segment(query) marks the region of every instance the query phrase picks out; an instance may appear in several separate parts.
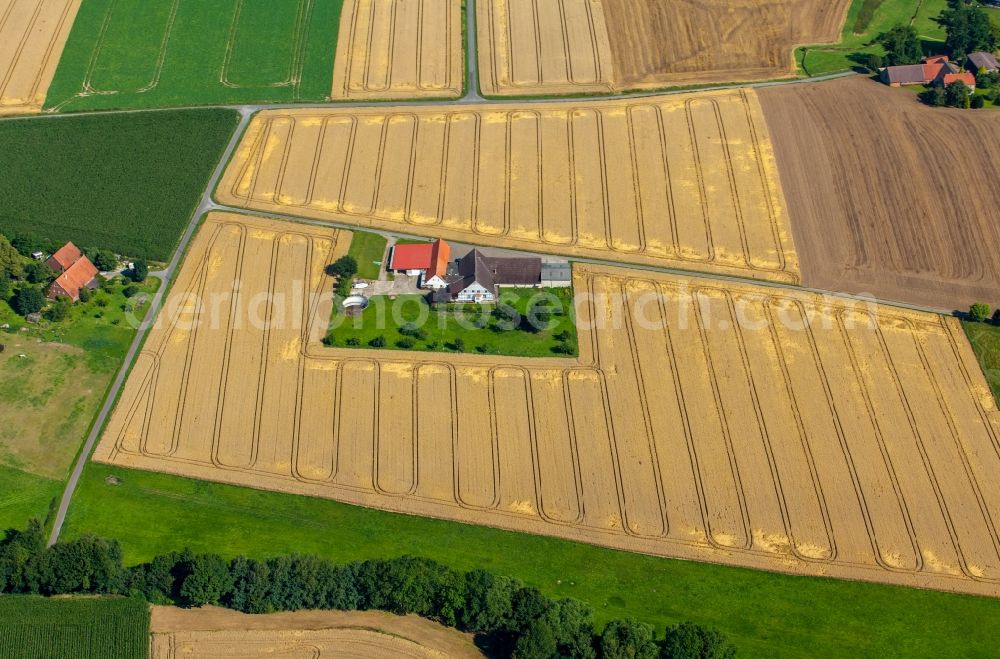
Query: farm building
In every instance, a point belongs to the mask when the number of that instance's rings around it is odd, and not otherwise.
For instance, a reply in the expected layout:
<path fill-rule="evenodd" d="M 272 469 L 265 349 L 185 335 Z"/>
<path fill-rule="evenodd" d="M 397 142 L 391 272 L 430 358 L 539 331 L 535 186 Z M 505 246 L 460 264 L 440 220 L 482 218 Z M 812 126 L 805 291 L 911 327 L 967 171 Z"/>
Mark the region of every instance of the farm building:
<path fill-rule="evenodd" d="M 975 88 L 975 78 L 972 74 L 965 72 L 949 60 L 948 56 L 941 55 L 925 58 L 921 64 L 892 66 L 883 68 L 880 73 L 880 80 L 887 85 L 894 87 L 913 85 L 946 85 L 961 81 L 971 88 Z"/>
<path fill-rule="evenodd" d="M 544 262 L 541 268 L 541 286 L 547 288 L 569 287 L 572 283 L 572 271 L 569 262 Z"/>
<path fill-rule="evenodd" d="M 442 240 L 438 239 L 432 243 L 394 245 L 389 258 L 389 270 L 421 278 L 420 285 L 425 288 L 438 289 L 446 286 L 446 276 L 451 253 L 450 246 Z"/>
<path fill-rule="evenodd" d="M 82 257 L 82 252 L 72 242 L 68 242 L 48 258 L 46 264 L 54 271 L 60 274 L 64 272 Z"/>
<path fill-rule="evenodd" d="M 97 278 L 98 270 L 78 248 L 70 242 L 61 248 L 48 259 L 47 265 L 60 274 L 48 288 L 48 297 L 52 299 L 64 296 L 75 302 L 79 300 L 81 288 L 95 289 L 98 285 Z"/>
<path fill-rule="evenodd" d="M 982 70 L 988 73 L 994 73 L 1000 71 L 1000 67 L 996 58 L 992 53 L 984 52 L 975 52 L 968 55 L 966 62 L 966 68 L 971 72 L 975 74 Z"/>
<path fill-rule="evenodd" d="M 474 249 L 449 267 L 447 287 L 436 290 L 431 297 L 433 303 L 453 302 L 468 303 L 490 303 L 496 301 L 499 287 L 540 287 L 542 283 L 542 266 L 541 259 L 536 257 L 489 257 Z"/>

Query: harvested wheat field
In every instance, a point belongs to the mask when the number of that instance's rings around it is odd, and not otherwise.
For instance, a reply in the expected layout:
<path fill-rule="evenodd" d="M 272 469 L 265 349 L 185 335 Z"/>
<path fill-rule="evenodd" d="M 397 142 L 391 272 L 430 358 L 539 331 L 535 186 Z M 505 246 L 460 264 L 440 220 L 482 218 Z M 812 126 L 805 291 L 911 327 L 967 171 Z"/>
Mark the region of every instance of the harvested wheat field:
<path fill-rule="evenodd" d="M 462 25 L 462 0 L 347 0 L 342 11 L 337 50 L 334 60 L 333 99 L 375 99 L 456 98 L 462 94 L 464 79 Z"/>
<path fill-rule="evenodd" d="M 41 111 L 50 84 L 81 0 L 0 0 L 0 115 L 32 113 Z"/>
<path fill-rule="evenodd" d="M 781 0 L 478 0 L 477 8 L 482 92 L 491 95 L 590 93 L 631 89 L 650 89 L 689 84 L 749 81 L 793 76 L 796 70 L 792 51 L 797 44 L 837 42 L 851 1 Z"/>
<path fill-rule="evenodd" d="M 500 105 L 483 110 L 442 107 L 365 111 L 314 109 L 267 111 L 255 116 L 216 192 L 222 204 L 482 244 L 640 264 L 667 266 L 796 283 L 799 273 L 768 135 L 753 91 L 736 90 L 630 101 L 543 104 L 526 109 Z"/>
<path fill-rule="evenodd" d="M 775 145 L 805 285 L 830 290 L 872 294 L 881 299 L 900 301 L 948 310 L 964 309 L 977 300 L 1000 305 L 1000 149 L 995 148 L 1000 130 L 1000 114 L 934 109 L 920 104 L 915 97 L 859 77 L 813 85 L 797 85 L 760 91 L 760 96 Z"/>
<path fill-rule="evenodd" d="M 487 95 L 611 93 L 613 89 L 611 51 L 601 0 L 477 0 L 477 20 L 479 69 L 481 92 Z"/>
<path fill-rule="evenodd" d="M 195 609 L 153 606 L 151 620 L 151 659 L 248 659 L 278 657 L 385 659 L 397 657 L 430 658 L 460 657 L 470 659 L 484 656 L 475 648 L 471 636 L 412 615 L 400 616 L 374 611 L 362 612 L 305 611 L 257 615 L 249 615 L 214 607 Z"/>
<path fill-rule="evenodd" d="M 214 213 L 203 223 L 94 455 L 101 462 L 340 500 L 367 506 L 565 538 L 633 551 L 773 570 L 1000 595 L 998 414 L 988 387 L 955 319 L 794 291 L 597 266 L 574 266 L 580 345 L 579 361 L 421 352 L 378 352 L 324 347 L 321 343 L 331 312 L 324 266 L 346 250 L 349 232 Z"/>

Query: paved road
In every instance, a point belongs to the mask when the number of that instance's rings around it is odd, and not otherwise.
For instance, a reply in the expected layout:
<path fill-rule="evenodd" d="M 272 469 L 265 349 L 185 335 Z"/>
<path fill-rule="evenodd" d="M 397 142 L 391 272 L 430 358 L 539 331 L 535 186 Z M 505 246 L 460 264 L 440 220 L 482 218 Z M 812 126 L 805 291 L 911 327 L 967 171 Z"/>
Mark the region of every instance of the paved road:
<path fill-rule="evenodd" d="M 145 339 L 149 329 L 155 320 L 163 299 L 178 266 L 203 215 L 215 207 L 211 196 L 251 117 L 251 112 L 242 112 L 240 122 L 232 137 L 203 194 L 202 198 L 181 238 L 170 262 L 164 270 L 151 272 L 150 276 L 161 279 L 162 283 L 153 298 L 144 320 L 140 325 L 97 417 L 94 422 L 64 490 L 55 518 L 49 540 L 50 546 L 58 540 L 72 498 L 84 468 L 125 381 L 127 374 Z"/>
<path fill-rule="evenodd" d="M 477 103 L 486 101 L 480 94 L 478 67 L 478 59 L 476 11 L 476 0 L 467 0 L 466 7 L 466 31 L 467 41 L 466 45 L 467 63 L 467 79 L 468 89 L 462 100 L 469 103 Z"/>

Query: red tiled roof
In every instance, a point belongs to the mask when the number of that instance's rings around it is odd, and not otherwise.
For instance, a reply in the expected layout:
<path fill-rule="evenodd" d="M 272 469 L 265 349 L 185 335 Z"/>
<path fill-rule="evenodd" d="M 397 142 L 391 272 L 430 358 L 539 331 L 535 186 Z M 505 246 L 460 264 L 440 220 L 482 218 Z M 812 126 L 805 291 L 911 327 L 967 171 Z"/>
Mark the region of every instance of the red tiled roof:
<path fill-rule="evenodd" d="M 429 279 L 436 276 L 443 278 L 446 276 L 451 253 L 449 244 L 438 238 L 432 245 L 431 260 L 431 266 L 425 275 Z"/>
<path fill-rule="evenodd" d="M 962 73 L 952 73 L 944 75 L 942 81 L 943 85 L 949 85 L 958 82 L 963 82 L 967 87 L 974 88 L 976 84 L 976 80 L 975 75 L 970 72 L 964 72 Z"/>
<path fill-rule="evenodd" d="M 79 290 L 94 281 L 99 271 L 86 257 L 81 257 L 57 278 L 50 288 L 50 296 L 55 297 L 61 294 L 65 294 L 75 301 L 79 299 Z"/>
<path fill-rule="evenodd" d="M 427 270 L 431 268 L 433 260 L 433 245 L 429 243 L 424 244 L 415 244 L 395 245 L 393 249 L 392 259 L 390 269 L 395 270 Z"/>
<path fill-rule="evenodd" d="M 924 79 L 926 83 L 934 80 L 940 75 L 942 70 L 945 66 L 945 62 L 928 62 L 928 63 L 923 64 Z"/>
<path fill-rule="evenodd" d="M 945 62 L 949 62 L 949 55 L 937 55 L 923 58 L 923 62 L 929 64 Z"/>
<path fill-rule="evenodd" d="M 50 267 L 60 272 L 64 271 L 80 259 L 82 255 L 81 251 L 71 242 L 68 242 L 51 256 L 47 262 Z"/>

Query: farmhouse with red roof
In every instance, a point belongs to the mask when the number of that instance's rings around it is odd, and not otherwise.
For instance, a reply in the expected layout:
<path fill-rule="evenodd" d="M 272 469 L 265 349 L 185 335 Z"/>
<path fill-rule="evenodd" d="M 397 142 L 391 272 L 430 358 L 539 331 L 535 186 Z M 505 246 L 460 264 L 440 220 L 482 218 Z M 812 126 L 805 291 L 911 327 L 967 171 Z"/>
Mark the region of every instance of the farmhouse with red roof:
<path fill-rule="evenodd" d="M 893 66 L 886 67 L 880 71 L 880 78 L 883 83 L 895 87 L 909 85 L 947 85 L 957 82 L 962 82 L 974 90 L 976 83 L 975 76 L 968 72 L 963 72 L 955 65 L 949 61 L 949 57 L 945 55 L 940 55 L 924 58 L 921 64 Z"/>
<path fill-rule="evenodd" d="M 450 246 L 442 240 L 438 239 L 432 243 L 394 245 L 390 257 L 390 270 L 421 278 L 421 286 L 425 288 L 438 289 L 447 286 L 445 279 L 451 254 Z"/>
<path fill-rule="evenodd" d="M 94 289 L 98 286 L 97 278 L 98 270 L 81 252 L 73 243 L 69 242 L 52 255 L 46 262 L 49 267 L 60 274 L 48 288 L 48 298 L 55 299 L 61 296 L 69 297 L 73 302 L 79 301 L 79 293 L 82 288 Z"/>

